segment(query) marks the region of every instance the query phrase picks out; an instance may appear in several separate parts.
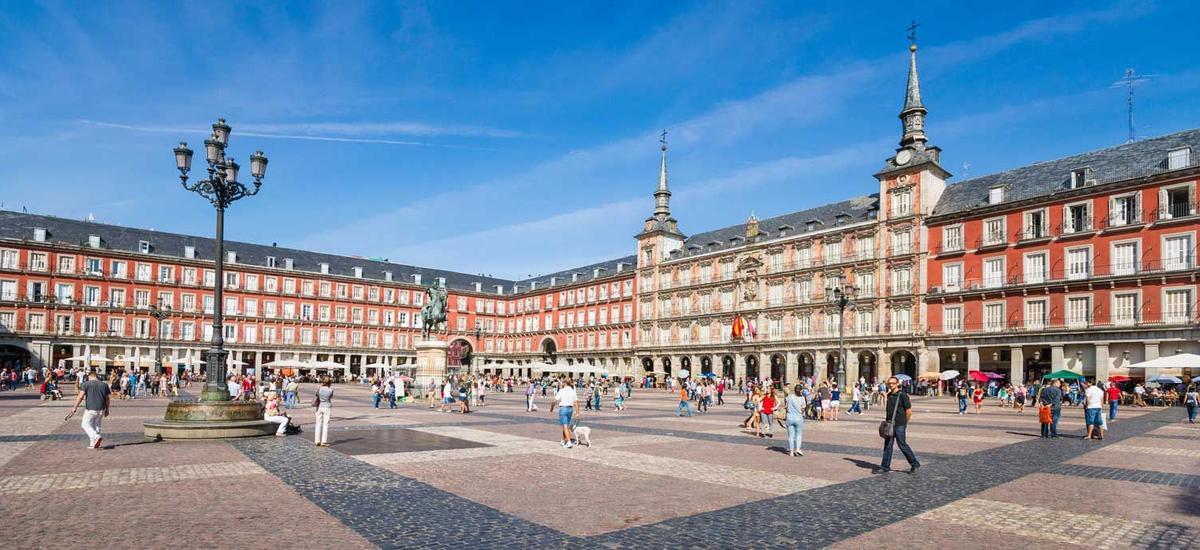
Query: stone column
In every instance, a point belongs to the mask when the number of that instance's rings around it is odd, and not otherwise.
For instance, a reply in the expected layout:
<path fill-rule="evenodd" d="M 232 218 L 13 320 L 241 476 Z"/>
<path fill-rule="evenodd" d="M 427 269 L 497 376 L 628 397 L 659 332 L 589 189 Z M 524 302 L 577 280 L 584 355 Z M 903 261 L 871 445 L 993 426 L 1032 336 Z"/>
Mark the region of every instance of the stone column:
<path fill-rule="evenodd" d="M 1010 371 L 1009 380 L 1014 386 L 1018 386 L 1024 384 L 1024 363 L 1023 348 L 1018 346 L 1010 347 Z"/>
<path fill-rule="evenodd" d="M 735 382 L 739 379 L 745 380 L 746 376 L 746 372 L 745 355 L 737 354 L 731 354 L 734 359 L 734 374 Z"/>
<path fill-rule="evenodd" d="M 1065 367 L 1065 355 L 1063 346 L 1059 345 L 1051 347 L 1051 370 L 1052 372 L 1064 369 Z"/>
<path fill-rule="evenodd" d="M 968 371 L 976 371 L 980 370 L 980 352 L 978 346 L 972 346 L 967 348 L 967 367 Z"/>
<path fill-rule="evenodd" d="M 785 352 L 784 356 L 786 362 L 784 371 L 787 382 L 793 385 L 799 382 L 800 378 L 799 369 L 799 354 L 795 352 Z"/>
<path fill-rule="evenodd" d="M 853 387 L 853 385 L 857 383 L 860 372 L 857 353 L 847 348 L 846 367 L 846 379 L 848 387 Z"/>
<path fill-rule="evenodd" d="M 879 380 L 885 380 L 892 376 L 892 370 L 891 357 L 887 352 L 886 348 L 880 348 L 877 352 L 876 364 L 877 366 L 877 376 Z"/>
<path fill-rule="evenodd" d="M 1102 344 L 1096 344 L 1094 353 L 1095 357 L 1095 381 L 1107 381 L 1112 363 L 1109 353 L 1109 346 L 1106 342 Z"/>
<path fill-rule="evenodd" d="M 917 355 L 918 365 L 918 375 L 927 373 L 940 371 L 940 359 L 937 348 L 925 348 L 918 351 Z"/>

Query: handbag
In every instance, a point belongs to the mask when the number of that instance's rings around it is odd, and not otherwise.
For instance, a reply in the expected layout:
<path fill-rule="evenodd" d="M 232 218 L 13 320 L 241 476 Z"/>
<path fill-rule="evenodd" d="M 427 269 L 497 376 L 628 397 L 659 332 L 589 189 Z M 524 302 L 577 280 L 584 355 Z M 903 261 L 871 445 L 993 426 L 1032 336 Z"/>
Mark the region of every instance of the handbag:
<path fill-rule="evenodd" d="M 891 421 L 885 420 L 880 423 L 878 431 L 881 438 L 889 439 L 895 436 L 895 416 L 898 411 L 899 402 L 902 398 L 901 394 L 897 394 L 897 399 L 893 407 L 891 416 L 892 420 Z"/>
<path fill-rule="evenodd" d="M 1039 418 L 1039 423 L 1044 424 L 1048 424 L 1052 423 L 1052 407 L 1048 405 L 1041 405 L 1038 410 Z"/>

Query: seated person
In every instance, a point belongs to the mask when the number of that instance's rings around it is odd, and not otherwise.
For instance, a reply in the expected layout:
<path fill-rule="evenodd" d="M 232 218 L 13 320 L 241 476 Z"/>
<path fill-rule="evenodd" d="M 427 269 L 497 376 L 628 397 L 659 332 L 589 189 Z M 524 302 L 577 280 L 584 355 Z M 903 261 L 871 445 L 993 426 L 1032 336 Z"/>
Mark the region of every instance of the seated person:
<path fill-rule="evenodd" d="M 264 420 L 277 423 L 278 427 L 275 435 L 280 437 L 285 436 L 286 429 L 290 419 L 282 412 L 282 408 L 279 396 L 276 392 L 268 392 L 264 409 Z"/>

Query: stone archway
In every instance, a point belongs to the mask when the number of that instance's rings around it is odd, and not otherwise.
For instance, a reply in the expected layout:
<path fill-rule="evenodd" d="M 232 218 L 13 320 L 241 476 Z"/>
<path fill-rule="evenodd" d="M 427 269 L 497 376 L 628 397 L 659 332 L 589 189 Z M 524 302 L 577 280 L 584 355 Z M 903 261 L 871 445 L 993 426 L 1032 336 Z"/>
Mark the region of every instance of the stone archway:
<path fill-rule="evenodd" d="M 474 352 L 473 346 L 470 341 L 464 338 L 458 338 L 451 341 L 448 346 L 446 352 L 446 365 L 447 371 L 465 369 L 469 368 Z"/>
<path fill-rule="evenodd" d="M 722 377 L 733 379 L 736 375 L 735 360 L 733 356 L 729 355 L 724 355 L 721 360 L 722 366 Z"/>
<path fill-rule="evenodd" d="M 557 345 L 555 340 L 551 337 L 547 336 L 541 342 L 539 347 L 546 363 L 553 364 L 557 361 Z"/>
<path fill-rule="evenodd" d="M 648 357 L 643 357 L 641 360 L 642 368 L 645 373 L 649 373 L 653 372 L 654 368 L 653 362 L 652 358 Z"/>
<path fill-rule="evenodd" d="M 746 381 L 759 380 L 759 364 L 757 356 L 752 354 L 753 355 L 747 355 L 745 359 L 746 377 Z"/>
<path fill-rule="evenodd" d="M 815 361 L 813 355 L 807 352 L 800 352 L 797 357 L 799 374 L 803 377 L 815 377 L 816 372 L 815 367 Z"/>
<path fill-rule="evenodd" d="M 859 377 L 865 379 L 867 383 L 873 383 L 877 382 L 878 370 L 878 363 L 876 355 L 867 349 L 858 353 L 857 357 Z"/>
<path fill-rule="evenodd" d="M 713 372 L 713 368 L 712 359 L 710 356 L 700 356 L 700 369 L 702 374 L 707 374 Z"/>
<path fill-rule="evenodd" d="M 672 370 L 672 362 L 670 357 L 662 357 L 661 362 L 664 374 L 668 377 L 670 377 Z"/>
<path fill-rule="evenodd" d="M 22 369 L 26 367 L 32 366 L 32 355 L 29 350 L 20 345 L 12 344 L 0 344 L 0 368 L 6 367 Z M 51 363 L 49 365 L 53 366 L 55 364 Z"/>
<path fill-rule="evenodd" d="M 770 367 L 769 371 L 771 380 L 775 383 L 787 383 L 786 376 L 786 357 L 780 353 L 775 353 L 770 356 Z"/>
<path fill-rule="evenodd" d="M 680 359 L 680 368 L 688 370 L 690 374 L 692 371 L 692 366 L 690 357 L 685 356 Z"/>
<path fill-rule="evenodd" d="M 891 357 L 892 371 L 893 375 L 904 374 L 916 380 L 917 374 L 917 361 L 915 356 L 912 352 L 905 350 L 901 350 L 893 353 Z"/>

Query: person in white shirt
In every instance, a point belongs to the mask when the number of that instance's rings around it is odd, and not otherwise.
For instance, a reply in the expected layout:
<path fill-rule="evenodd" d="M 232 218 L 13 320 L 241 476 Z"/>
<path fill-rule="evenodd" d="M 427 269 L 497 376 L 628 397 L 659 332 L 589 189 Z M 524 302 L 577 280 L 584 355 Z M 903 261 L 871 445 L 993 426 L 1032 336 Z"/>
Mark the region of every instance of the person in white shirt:
<path fill-rule="evenodd" d="M 454 398 L 453 396 L 455 392 L 450 380 L 447 380 L 444 385 L 443 390 L 443 395 L 442 406 L 439 410 L 442 412 L 448 412 L 448 407 L 454 403 Z"/>
<path fill-rule="evenodd" d="M 563 447 L 570 448 L 574 446 L 572 439 L 570 426 L 577 399 L 577 394 L 570 379 L 562 380 L 560 387 L 555 394 L 551 407 L 551 413 L 557 406 L 559 415 L 559 420 L 562 432 L 562 438 L 561 443 Z"/>
<path fill-rule="evenodd" d="M 1103 439 L 1103 420 L 1102 409 L 1104 397 L 1104 391 L 1096 384 L 1088 385 L 1084 393 L 1085 401 L 1085 422 L 1087 429 L 1085 439 Z"/>

